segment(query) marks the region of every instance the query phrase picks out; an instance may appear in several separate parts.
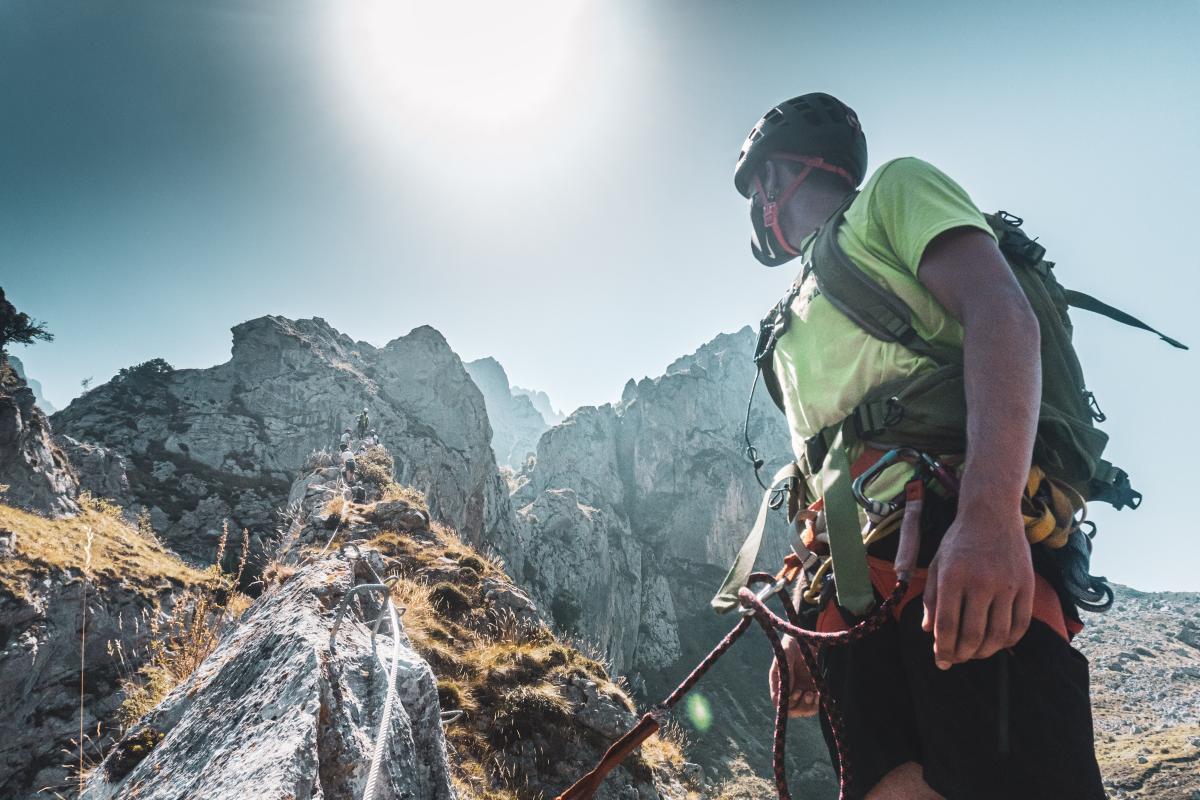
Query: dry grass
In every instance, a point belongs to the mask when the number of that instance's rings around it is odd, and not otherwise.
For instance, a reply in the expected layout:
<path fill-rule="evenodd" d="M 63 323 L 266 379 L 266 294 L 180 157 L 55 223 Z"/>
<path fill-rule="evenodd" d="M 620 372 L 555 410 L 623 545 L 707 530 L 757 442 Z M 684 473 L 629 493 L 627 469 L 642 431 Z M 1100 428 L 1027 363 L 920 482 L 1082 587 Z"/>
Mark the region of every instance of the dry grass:
<path fill-rule="evenodd" d="M 381 501 L 403 501 L 428 513 L 429 509 L 427 500 L 424 494 L 414 488 L 391 482 L 384 486 Z"/>
<path fill-rule="evenodd" d="M 1096 744 L 1097 759 L 1106 780 L 1125 791 L 1126 797 L 1144 799 L 1174 797 L 1192 797 L 1199 783 L 1196 776 L 1195 746 L 1191 742 L 1200 737 L 1200 724 L 1182 724 L 1166 730 L 1116 736 L 1112 741 L 1098 740 Z"/>
<path fill-rule="evenodd" d="M 206 584 L 190 589 L 176 599 L 170 614 L 154 613 L 147 618 L 150 636 L 144 660 L 136 674 L 122 681 L 124 697 L 117 716 L 126 730 L 158 705 L 173 688 L 187 679 L 215 649 L 222 633 L 252 604 L 250 598 L 238 591 L 248 559 L 250 535 L 246 529 L 242 531 L 237 570 L 230 574 L 221 568 L 228 540 L 228 523 L 222 529 L 215 563 L 205 570 Z"/>
<path fill-rule="evenodd" d="M 189 566 L 157 541 L 142 534 L 121 517 L 121 508 L 109 502 L 84 496 L 81 500 L 82 513 L 72 518 L 51 519 L 5 505 L 0 505 L 0 528 L 16 532 L 16 551 L 14 556 L 0 560 L 0 589 L 16 595 L 22 595 L 30 581 L 56 571 L 78 571 L 87 559 L 88 532 L 92 532 L 90 578 L 93 583 L 120 582 L 147 596 L 156 594 L 164 582 L 187 586 L 207 583 L 207 573 Z"/>
<path fill-rule="evenodd" d="M 482 556 L 444 526 L 434 525 L 422 539 L 386 532 L 366 543 L 388 557 L 400 574 L 392 592 L 397 605 L 405 609 L 403 620 L 406 634 L 437 674 L 439 696 L 444 710 L 463 710 L 465 719 L 446 728 L 455 789 L 461 800 L 525 800 L 532 797 L 523 777 L 512 774 L 510 749 L 521 750 L 532 731 L 542 732 L 564 744 L 580 734 L 564 689 L 573 678 L 594 681 L 599 691 L 632 712 L 635 706 L 619 685 L 611 679 L 603 665 L 557 637 L 543 624 L 531 624 L 486 608 L 480 596 L 482 578 L 507 579 L 499 562 Z M 678 768 L 684 761 L 677 731 L 651 738 L 643 747 L 640 759 L 642 768 Z M 428 580 L 427 572 L 457 574 L 459 578 Z"/>
<path fill-rule="evenodd" d="M 388 450 L 382 446 L 376 445 L 357 455 L 355 460 L 359 477 L 363 482 L 383 488 L 394 484 L 394 464 L 393 459 Z"/>

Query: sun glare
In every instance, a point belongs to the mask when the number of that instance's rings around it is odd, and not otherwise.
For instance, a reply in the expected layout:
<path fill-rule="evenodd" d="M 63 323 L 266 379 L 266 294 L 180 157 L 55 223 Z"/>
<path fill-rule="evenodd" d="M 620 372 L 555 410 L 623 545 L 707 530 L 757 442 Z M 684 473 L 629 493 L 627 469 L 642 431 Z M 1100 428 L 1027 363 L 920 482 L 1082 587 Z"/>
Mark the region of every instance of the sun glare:
<path fill-rule="evenodd" d="M 341 90 L 353 101 L 394 130 L 398 127 L 419 131 L 423 126 L 471 121 L 493 127 L 518 128 L 531 123 L 571 82 L 572 50 L 578 39 L 575 25 L 586 0 L 511 0 L 502 3 L 483 0 L 338 0 L 330 5 L 335 56 L 341 75 Z"/>

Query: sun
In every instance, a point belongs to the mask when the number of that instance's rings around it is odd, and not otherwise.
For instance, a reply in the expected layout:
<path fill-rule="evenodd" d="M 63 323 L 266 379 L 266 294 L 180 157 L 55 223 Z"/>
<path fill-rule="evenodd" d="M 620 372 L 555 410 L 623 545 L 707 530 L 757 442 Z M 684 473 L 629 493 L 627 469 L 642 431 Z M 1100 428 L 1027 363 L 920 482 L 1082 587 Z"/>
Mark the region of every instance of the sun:
<path fill-rule="evenodd" d="M 514 128 L 532 124 L 572 82 L 572 52 L 579 15 L 588 0 L 438 0 L 429 3 L 406 0 L 337 0 L 329 5 L 329 31 L 340 93 L 354 105 L 394 132 L 439 134 L 438 124 L 472 122 L 481 126 Z"/>

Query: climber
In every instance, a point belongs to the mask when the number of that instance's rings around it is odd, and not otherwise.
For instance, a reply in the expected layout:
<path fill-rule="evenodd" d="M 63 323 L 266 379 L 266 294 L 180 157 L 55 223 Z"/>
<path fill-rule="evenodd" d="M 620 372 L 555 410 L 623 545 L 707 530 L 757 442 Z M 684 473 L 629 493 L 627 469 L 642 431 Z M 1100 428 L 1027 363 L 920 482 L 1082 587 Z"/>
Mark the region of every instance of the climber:
<path fill-rule="evenodd" d="M 340 443 L 342 450 L 349 446 L 352 436 L 352 430 L 348 427 L 346 427 L 340 438 Z"/>
<path fill-rule="evenodd" d="M 866 179 L 867 143 L 855 112 L 828 94 L 812 93 L 781 103 L 760 119 L 743 146 L 735 171 L 735 188 L 750 201 L 753 254 L 770 267 L 801 256 L 804 270 L 783 302 L 768 361 L 786 417 L 808 496 L 818 497 L 840 474 L 857 475 L 884 452 L 837 434 L 841 422 L 879 385 L 929 372 L 939 363 L 924 341 L 961 354 L 965 378 L 967 447 L 956 498 L 930 488 L 920 520 L 920 552 L 906 605 L 881 631 L 841 647 L 821 648 L 818 665 L 822 684 L 840 709 L 839 742 L 853 757 L 857 798 L 1104 798 L 1094 751 L 1086 660 L 1068 642 L 1081 625 L 1053 560 L 1028 542 L 1020 505 L 1030 474 L 1042 386 L 1039 322 L 1000 249 L 992 227 L 961 187 L 934 166 L 912 157 L 888 161 Z M 832 219 L 830 236 L 852 264 L 911 308 L 916 336 L 888 342 L 865 331 L 813 272 L 815 232 Z M 836 600 L 824 591 L 821 608 L 807 615 L 807 624 L 822 630 L 845 629 L 895 582 L 896 536 L 868 546 L 869 566 L 834 556 Z M 784 640 L 792 683 L 791 716 L 818 714 L 836 767 L 838 743 L 796 640 Z M 902 495 L 908 474 L 882 473 L 880 496 Z M 821 516 L 831 530 L 846 512 L 827 491 Z M 856 569 L 867 594 L 849 594 Z M 851 504 L 849 513 L 858 537 L 859 511 Z M 779 692 L 777 669 L 772 668 L 772 692 Z"/>
<path fill-rule="evenodd" d="M 364 446 L 367 448 L 373 447 L 379 444 L 379 438 L 375 429 L 371 429 L 364 440 Z"/>
<path fill-rule="evenodd" d="M 340 459 L 343 470 L 343 477 L 346 483 L 352 484 L 355 480 L 356 463 L 354 454 L 350 449 L 348 444 L 341 444 Z"/>
<path fill-rule="evenodd" d="M 368 409 L 365 406 L 362 412 L 357 419 L 357 434 L 360 439 L 366 436 L 370 427 L 370 421 L 368 413 Z"/>

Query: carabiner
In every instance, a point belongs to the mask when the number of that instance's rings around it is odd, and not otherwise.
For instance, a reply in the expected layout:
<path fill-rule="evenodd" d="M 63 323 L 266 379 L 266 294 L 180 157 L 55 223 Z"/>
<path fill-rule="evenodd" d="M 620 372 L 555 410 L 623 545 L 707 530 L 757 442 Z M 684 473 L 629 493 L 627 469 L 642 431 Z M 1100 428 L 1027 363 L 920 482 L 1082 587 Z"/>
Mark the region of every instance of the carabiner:
<path fill-rule="evenodd" d="M 914 448 L 908 447 L 899 447 L 888 451 L 852 482 L 852 492 L 855 499 L 869 514 L 881 518 L 897 510 L 900 506 L 896 503 L 889 501 L 875 500 L 869 497 L 865 493 L 866 486 L 877 477 L 884 469 L 901 460 L 912 460 L 921 463 L 926 457 Z"/>

